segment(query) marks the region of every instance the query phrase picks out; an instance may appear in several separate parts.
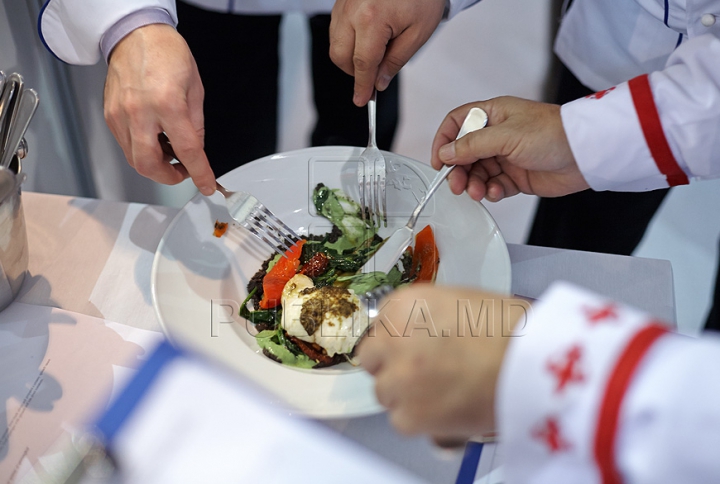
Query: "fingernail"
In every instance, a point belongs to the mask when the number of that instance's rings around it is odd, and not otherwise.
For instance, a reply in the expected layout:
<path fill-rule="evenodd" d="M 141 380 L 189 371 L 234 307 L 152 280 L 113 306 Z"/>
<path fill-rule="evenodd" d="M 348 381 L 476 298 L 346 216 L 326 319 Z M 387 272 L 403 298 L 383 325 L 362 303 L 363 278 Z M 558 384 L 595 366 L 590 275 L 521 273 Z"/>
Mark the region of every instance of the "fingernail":
<path fill-rule="evenodd" d="M 388 87 L 392 79 L 392 77 L 388 75 L 383 75 L 378 79 L 378 83 L 377 86 L 378 90 L 383 91 Z"/>
<path fill-rule="evenodd" d="M 203 195 L 208 196 L 212 195 L 214 193 L 214 189 L 211 187 L 201 187 L 199 190 Z"/>
<path fill-rule="evenodd" d="M 440 159 L 444 161 L 448 161 L 454 159 L 455 155 L 455 142 L 450 143 L 445 145 L 440 148 L 438 154 Z"/>
<path fill-rule="evenodd" d="M 360 97 L 359 93 L 355 92 L 354 93 L 353 98 L 353 102 L 356 106 L 360 106 Z"/>
<path fill-rule="evenodd" d="M 486 198 L 491 201 L 496 202 L 501 200 L 504 196 L 504 191 L 501 186 L 491 185 L 488 189 Z"/>

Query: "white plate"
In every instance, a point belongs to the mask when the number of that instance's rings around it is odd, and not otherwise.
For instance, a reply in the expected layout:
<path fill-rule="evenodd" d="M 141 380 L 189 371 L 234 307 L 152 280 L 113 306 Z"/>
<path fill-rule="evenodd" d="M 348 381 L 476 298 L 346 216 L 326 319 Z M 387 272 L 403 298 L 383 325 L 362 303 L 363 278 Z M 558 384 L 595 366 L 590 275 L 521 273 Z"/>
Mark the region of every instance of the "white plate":
<path fill-rule="evenodd" d="M 345 364 L 322 370 L 300 370 L 273 362 L 260 353 L 253 337 L 253 325 L 236 315 L 239 304 L 247 296 L 246 283 L 272 252 L 239 226 L 232 226 L 222 238 L 212 236 L 215 220 L 230 221 L 222 196 L 217 193 L 211 197 L 196 196 L 183 208 L 168 228 L 157 249 L 152 272 L 153 303 L 162 326 L 171 340 L 219 360 L 268 389 L 277 398 L 276 403 L 285 402 L 303 414 L 315 417 L 348 417 L 372 414 L 382 411 L 374 396 L 372 378 L 363 371 Z M 263 158 L 238 168 L 220 178 L 220 182 L 230 190 L 241 190 L 253 193 L 272 211 L 300 234 L 327 233 L 331 224 L 316 214 L 311 201 L 312 190 L 319 181 L 332 188 L 341 188 L 357 200 L 357 158 L 363 149 L 347 147 L 321 147 L 289 152 Z M 506 244 L 493 219 L 484 207 L 467 196 L 453 196 L 445 184 L 436 193 L 417 224 L 418 230 L 432 224 L 441 259 L 437 283 L 479 287 L 501 293 L 510 293 L 511 267 Z M 407 222 L 407 218 L 435 173 L 431 167 L 401 156 L 384 153 L 391 166 L 388 181 L 389 226 L 379 232 L 384 237 Z"/>

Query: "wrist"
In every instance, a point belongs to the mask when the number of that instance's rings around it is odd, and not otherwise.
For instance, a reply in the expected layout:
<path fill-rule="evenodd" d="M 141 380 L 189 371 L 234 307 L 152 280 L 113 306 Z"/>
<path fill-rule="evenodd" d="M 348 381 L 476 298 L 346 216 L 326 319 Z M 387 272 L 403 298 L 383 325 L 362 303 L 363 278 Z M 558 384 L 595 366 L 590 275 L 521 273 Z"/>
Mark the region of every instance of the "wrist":
<path fill-rule="evenodd" d="M 124 17 L 117 22 L 105 32 L 100 41 L 100 47 L 103 55 L 107 63 L 115 50 L 125 39 L 133 33 L 148 27 L 157 27 L 164 26 L 164 28 L 170 27 L 174 30 L 176 23 L 166 10 L 159 8 L 147 8 L 132 13 Z"/>
<path fill-rule="evenodd" d="M 108 66 L 116 58 L 125 57 L 138 50 L 145 50 L 154 45 L 160 45 L 165 41 L 159 39 L 167 39 L 167 35 L 178 35 L 174 28 L 168 25 L 162 24 L 150 24 L 136 29 L 129 33 L 116 44 L 108 60 Z"/>

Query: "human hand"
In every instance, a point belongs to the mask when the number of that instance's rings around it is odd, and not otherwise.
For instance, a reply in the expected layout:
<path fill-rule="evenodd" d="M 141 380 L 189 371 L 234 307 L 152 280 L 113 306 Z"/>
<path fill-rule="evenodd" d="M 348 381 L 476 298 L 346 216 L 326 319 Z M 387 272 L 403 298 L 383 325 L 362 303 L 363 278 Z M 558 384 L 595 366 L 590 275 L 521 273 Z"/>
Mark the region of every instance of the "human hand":
<path fill-rule="evenodd" d="M 408 61 L 430 37 L 442 19 L 446 0 L 337 0 L 333 7 L 330 28 L 330 57 L 343 71 L 355 77 L 355 89 L 353 101 L 357 106 L 364 106 L 372 96 L 373 88 L 384 91 L 392 79 Z"/>
<path fill-rule="evenodd" d="M 162 24 L 152 24 L 135 30 L 118 43 L 110 57 L 104 93 L 105 120 L 122 148 L 128 162 L 142 175 L 164 184 L 177 184 L 189 176 L 205 196 L 214 193 L 215 177 L 203 150 L 204 136 L 203 99 L 204 92 L 195 61 L 185 41 L 172 27 Z M 182 163 L 171 164 L 172 158 L 162 152 L 157 134 L 166 133 Z"/>
<path fill-rule="evenodd" d="M 503 321 L 502 297 L 475 290 L 436 286 L 429 284 L 416 284 L 394 292 L 380 303 L 380 312 L 367 336 L 360 343 L 358 354 L 362 366 L 375 377 L 375 389 L 378 401 L 388 409 L 391 421 L 398 431 L 409 434 L 428 433 L 439 443 L 456 443 L 495 429 L 495 388 L 510 332 L 516 321 Z M 467 303 L 470 309 L 469 319 L 458 319 L 468 308 Z"/>
<path fill-rule="evenodd" d="M 565 134 L 560 114 L 560 106 L 510 97 L 499 97 L 488 101 L 472 103 L 459 107 L 449 113 L 440 125 L 432 145 L 432 164 L 437 170 L 445 164 L 461 165 L 451 172 L 448 181 L 451 191 L 456 195 L 466 191 L 474 199 L 496 201 L 521 193 L 550 197 L 562 196 L 589 188 L 577 165 Z M 488 127 L 455 140 L 467 112 L 476 105 L 489 113 Z"/>

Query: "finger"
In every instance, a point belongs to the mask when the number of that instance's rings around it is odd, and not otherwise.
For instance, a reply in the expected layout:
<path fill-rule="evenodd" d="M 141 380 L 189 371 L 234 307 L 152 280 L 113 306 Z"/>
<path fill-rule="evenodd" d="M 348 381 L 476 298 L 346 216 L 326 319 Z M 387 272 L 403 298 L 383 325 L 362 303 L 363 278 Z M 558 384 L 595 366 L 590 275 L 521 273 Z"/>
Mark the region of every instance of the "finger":
<path fill-rule="evenodd" d="M 215 181 L 215 177 L 204 152 L 202 139 L 191 123 L 188 112 L 184 111 L 183 113 L 178 115 L 175 121 L 171 125 L 164 121 L 163 125 L 166 133 L 178 158 L 182 163 L 198 189 L 205 195 L 211 195 L 214 191 Z"/>
<path fill-rule="evenodd" d="M 459 166 L 452 171 L 448 176 L 448 185 L 452 193 L 456 195 L 460 195 L 466 190 L 468 181 L 468 175 L 471 165 L 464 166 Z"/>
<path fill-rule="evenodd" d="M 463 121 L 472 105 L 465 105 L 459 107 L 448 113 L 441 123 L 436 133 L 432 143 L 431 152 L 431 163 L 434 168 L 439 170 L 445 164 L 438 155 L 440 148 L 455 140 L 460 130 Z"/>
<path fill-rule="evenodd" d="M 468 178 L 466 190 L 469 196 L 476 201 L 481 201 L 486 195 L 488 187 L 486 182 L 491 178 L 489 175 L 487 169 L 484 164 L 484 162 L 479 162 L 474 165 L 468 174 Z"/>
<path fill-rule="evenodd" d="M 412 418 L 403 408 L 398 408 L 389 412 L 389 419 L 392 426 L 400 433 L 404 435 L 413 435 L 422 431 L 419 424 L 416 419 Z"/>
<path fill-rule="evenodd" d="M 370 23 L 362 23 L 357 26 L 355 38 L 355 48 L 353 56 L 353 61 L 355 84 L 353 102 L 358 106 L 364 106 L 372 96 L 378 76 L 379 66 L 384 57 L 387 44 L 391 38 L 392 32 L 388 26 L 380 23 L 376 20 L 360 16 L 362 18 L 367 18 L 364 22 L 370 19 Z"/>
<path fill-rule="evenodd" d="M 357 349 L 357 354 L 361 365 L 366 371 L 372 375 L 376 375 L 381 371 L 385 357 L 387 353 L 384 349 L 386 347 L 381 340 L 376 335 L 368 334 L 361 341 Z"/>
<path fill-rule="evenodd" d="M 508 174 L 503 173 L 487 181 L 487 193 L 485 196 L 489 201 L 496 202 L 508 197 L 517 195 L 520 191 L 517 185 Z"/>
<path fill-rule="evenodd" d="M 116 139 L 121 148 L 126 159 L 129 165 L 134 168 L 132 149 L 132 144 L 130 136 L 128 131 L 122 131 L 116 130 L 111 128 L 111 132 Z"/>
<path fill-rule="evenodd" d="M 381 405 L 389 410 L 394 410 L 398 407 L 401 393 L 398 390 L 398 386 L 397 382 L 390 374 L 390 372 L 385 371 L 377 376 L 375 382 L 375 391 L 377 400 Z"/>
<path fill-rule="evenodd" d="M 205 134 L 203 106 L 204 94 L 204 89 L 196 68 L 196 76 L 188 91 L 188 101 L 187 105 L 190 123 L 199 141 L 202 151 L 200 155 L 202 159 L 201 173 L 205 175 L 198 176 L 197 174 L 188 172 L 197 186 L 204 195 L 209 195 L 213 193 L 215 189 L 215 176 L 210 166 L 204 151 L 204 138 Z M 202 176 L 206 176 L 203 180 Z"/>
<path fill-rule="evenodd" d="M 153 129 L 146 130 L 134 133 L 131 137 L 132 142 L 130 163 L 136 170 L 141 175 L 163 184 L 174 185 L 184 180 L 182 173 L 175 169 L 169 162 L 165 161 L 165 155 L 155 137 L 144 134 Z"/>
<path fill-rule="evenodd" d="M 187 103 L 190 121 L 193 127 L 200 137 L 204 148 L 204 114 L 203 110 L 204 92 L 204 88 L 195 64 L 195 72 L 194 81 L 188 89 Z"/>
<path fill-rule="evenodd" d="M 505 155 L 507 147 L 507 136 L 508 130 L 502 129 L 501 126 L 490 126 L 483 129 L 469 133 L 461 138 L 448 143 L 442 146 L 438 150 L 438 157 L 440 162 L 444 164 L 450 164 L 463 165 L 473 163 L 479 159 L 485 159 Z"/>
<path fill-rule="evenodd" d="M 386 48 L 385 54 L 378 68 L 377 83 L 377 89 L 382 91 L 386 89 L 392 80 L 425 42 L 428 39 L 421 39 L 420 41 L 414 33 L 414 29 L 410 29 L 390 41 Z"/>
<path fill-rule="evenodd" d="M 345 3 L 344 1 L 337 1 L 333 7 L 329 29 L 330 46 L 329 55 L 332 61 L 342 70 L 349 75 L 354 75 L 353 56 L 355 45 L 355 33 L 354 29 L 348 20 L 348 16 L 343 10 Z"/>

